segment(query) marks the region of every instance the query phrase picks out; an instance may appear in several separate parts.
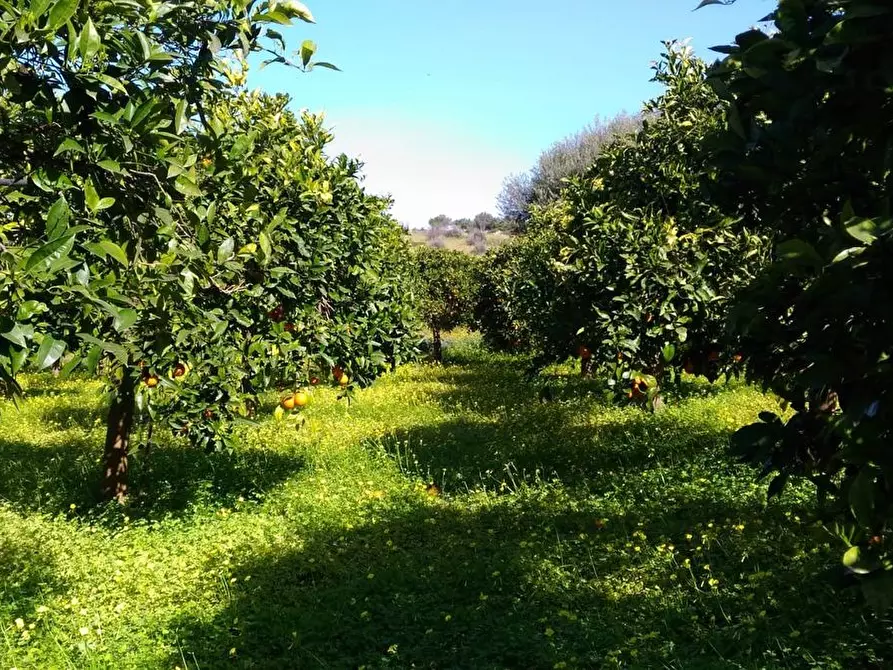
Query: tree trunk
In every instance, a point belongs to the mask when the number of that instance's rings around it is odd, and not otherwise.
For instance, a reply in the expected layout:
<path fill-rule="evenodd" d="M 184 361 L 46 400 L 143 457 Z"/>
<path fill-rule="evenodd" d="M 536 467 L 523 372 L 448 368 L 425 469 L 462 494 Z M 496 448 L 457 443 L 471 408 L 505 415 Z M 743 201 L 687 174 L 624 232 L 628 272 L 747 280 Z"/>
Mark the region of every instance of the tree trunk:
<path fill-rule="evenodd" d="M 439 328 L 432 328 L 432 353 L 433 359 L 437 362 L 442 362 L 443 359 L 442 354 L 442 346 L 441 333 Z"/>
<path fill-rule="evenodd" d="M 591 357 L 581 357 L 581 362 L 580 373 L 582 377 L 590 377 L 592 373 L 593 366 L 593 362 Z"/>
<path fill-rule="evenodd" d="M 135 412 L 135 379 L 125 370 L 124 376 L 112 400 L 107 422 L 107 430 L 103 462 L 103 477 L 101 491 L 104 500 L 115 500 L 120 503 L 124 502 L 127 493 L 128 477 L 128 462 L 129 440 Z"/>

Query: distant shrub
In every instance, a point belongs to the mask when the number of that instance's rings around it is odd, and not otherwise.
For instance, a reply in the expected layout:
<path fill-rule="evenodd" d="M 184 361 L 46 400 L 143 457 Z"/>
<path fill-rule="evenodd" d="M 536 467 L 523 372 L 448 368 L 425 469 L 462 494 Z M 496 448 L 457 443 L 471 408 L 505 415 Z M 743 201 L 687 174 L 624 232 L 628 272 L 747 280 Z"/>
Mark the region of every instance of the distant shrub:
<path fill-rule="evenodd" d="M 504 220 L 516 229 L 524 228 L 531 215 L 531 207 L 547 205 L 558 198 L 566 179 L 582 174 L 590 168 L 606 147 L 619 141 L 633 142 L 636 134 L 642 125 L 642 116 L 622 113 L 609 120 L 598 118 L 582 130 L 555 143 L 541 154 L 535 166 L 529 172 L 507 176 L 497 200 L 499 211 Z"/>
<path fill-rule="evenodd" d="M 423 321 L 432 332 L 432 355 L 435 360 L 442 361 L 441 340 L 441 332 L 465 325 L 473 326 L 474 301 L 476 293 L 476 273 L 477 259 L 463 252 L 426 247 L 417 247 L 414 252 L 416 285 L 420 312 Z"/>

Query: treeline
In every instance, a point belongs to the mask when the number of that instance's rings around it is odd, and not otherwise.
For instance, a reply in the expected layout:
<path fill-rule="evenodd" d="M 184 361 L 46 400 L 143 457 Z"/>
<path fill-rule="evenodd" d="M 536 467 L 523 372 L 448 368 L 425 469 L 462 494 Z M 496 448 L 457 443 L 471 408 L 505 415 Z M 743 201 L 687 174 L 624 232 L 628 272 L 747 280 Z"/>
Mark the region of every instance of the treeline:
<path fill-rule="evenodd" d="M 454 219 L 442 214 L 430 219 L 426 233 L 428 245 L 434 248 L 444 248 L 446 238 L 465 238 L 468 244 L 476 254 L 483 254 L 487 249 L 487 234 L 500 232 L 509 234 L 519 231 L 516 223 L 505 219 L 501 219 L 487 212 L 481 212 L 472 219 L 466 218 Z"/>
<path fill-rule="evenodd" d="M 776 393 L 785 408 L 736 433 L 733 453 L 754 463 L 769 480 L 769 496 L 778 495 L 793 476 L 811 480 L 820 496 L 819 519 L 847 545 L 844 563 L 872 602 L 885 607 L 893 598 L 893 451 L 893 376 L 893 286 L 891 196 L 893 174 L 893 7 L 863 0 L 786 0 L 766 19 L 770 25 L 740 33 L 730 45 L 716 49 L 726 57 L 710 67 L 682 45 L 670 43 L 653 72 L 664 92 L 642 109 L 640 129 L 608 141 L 584 172 L 567 178 L 556 197 L 524 201 L 526 233 L 489 254 L 475 268 L 479 282 L 467 318 L 494 349 L 529 351 L 540 365 L 578 355 L 584 372 L 603 376 L 613 397 L 657 408 L 685 372 L 705 375 L 742 374 Z"/>

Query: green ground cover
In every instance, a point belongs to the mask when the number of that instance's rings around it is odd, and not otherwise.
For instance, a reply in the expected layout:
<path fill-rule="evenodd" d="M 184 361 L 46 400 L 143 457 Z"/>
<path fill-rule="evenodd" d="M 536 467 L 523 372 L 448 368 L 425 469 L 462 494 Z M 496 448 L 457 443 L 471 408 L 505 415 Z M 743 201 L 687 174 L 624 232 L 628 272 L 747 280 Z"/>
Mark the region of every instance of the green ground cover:
<path fill-rule="evenodd" d="M 360 393 L 349 407 L 330 390 L 315 391 L 302 427 L 270 420 L 245 431 L 236 453 L 208 456 L 173 438 L 134 458 L 133 497 L 127 509 L 97 507 L 93 500 L 103 428 L 103 391 L 96 381 L 25 377 L 28 399 L 20 408 L 0 404 L 0 659 L 6 668 L 539 668 L 641 667 L 646 668 L 874 668 L 893 663 L 891 621 L 874 615 L 828 579 L 841 553 L 811 521 L 812 493 L 793 487 L 768 504 L 751 468 L 732 463 L 725 454 L 729 433 L 777 404 L 751 387 L 690 380 L 662 414 L 603 404 L 597 383 L 577 379 L 570 366 L 551 370 L 552 400 L 541 402 L 542 383 L 526 380 L 524 360 L 482 352 L 474 338 L 457 338 L 447 350 L 446 366 L 406 365 Z M 263 412 L 271 417 L 275 396 Z"/>

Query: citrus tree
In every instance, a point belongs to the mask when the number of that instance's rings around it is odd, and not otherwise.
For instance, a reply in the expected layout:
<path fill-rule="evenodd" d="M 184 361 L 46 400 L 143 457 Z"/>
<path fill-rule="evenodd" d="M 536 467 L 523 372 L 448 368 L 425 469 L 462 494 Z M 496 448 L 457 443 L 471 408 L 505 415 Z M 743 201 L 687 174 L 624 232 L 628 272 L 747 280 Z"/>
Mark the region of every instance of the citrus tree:
<path fill-rule="evenodd" d="M 457 251 L 417 246 L 414 253 L 416 287 L 421 319 L 432 332 L 432 355 L 435 361 L 442 361 L 442 332 L 464 325 L 472 325 L 476 286 L 475 275 L 476 259 L 468 254 Z"/>
<path fill-rule="evenodd" d="M 557 270 L 554 260 L 558 252 L 558 236 L 552 228 L 530 231 L 512 239 L 487 253 L 479 265 L 476 281 L 478 286 L 475 308 L 475 324 L 488 348 L 500 351 L 539 350 L 543 339 L 540 334 L 545 325 L 562 330 L 560 302 L 561 294 L 556 290 L 559 285 Z"/>
<path fill-rule="evenodd" d="M 777 495 L 792 476 L 810 478 L 827 504 L 827 524 L 848 546 L 843 562 L 863 579 L 863 592 L 880 607 L 893 603 L 893 456 L 889 447 L 893 432 L 893 360 L 889 346 L 893 338 L 893 292 L 891 196 L 893 189 L 893 63 L 889 44 L 893 43 L 893 6 L 865 0 L 784 0 L 770 17 L 772 29 L 745 31 L 720 52 L 728 54 L 713 73 L 714 83 L 729 105 L 728 121 L 715 138 L 715 163 L 722 178 L 718 195 L 737 205 L 746 225 L 772 230 L 778 237 L 773 262 L 750 288 L 734 311 L 732 325 L 748 362 L 748 375 L 780 395 L 792 410 L 788 415 L 763 414 L 761 422 L 740 430 L 735 439 L 736 452 L 761 466 L 763 476 L 775 473 L 768 492 Z"/>
<path fill-rule="evenodd" d="M 387 202 L 366 196 L 357 183 L 357 164 L 342 158 L 329 162 L 322 153 L 328 137 L 317 118 L 299 121 L 285 111 L 285 100 L 237 97 L 250 52 L 262 52 L 269 60 L 312 69 L 315 46 L 306 41 L 293 61 L 282 54 L 282 38 L 269 26 L 313 19 L 301 2 L 85 2 L 61 0 L 0 7 L 0 75 L 4 104 L 0 109 L 0 213 L 0 382 L 7 393 L 18 394 L 17 373 L 24 368 L 101 371 L 113 388 L 103 463 L 103 494 L 121 500 L 126 496 L 129 438 L 135 420 L 160 420 L 208 450 L 229 446 L 232 423 L 255 412 L 257 392 L 277 383 L 301 384 L 325 363 L 340 366 L 339 382 L 368 381 L 387 360 L 404 356 L 401 301 L 392 313 L 382 309 L 400 286 L 398 262 L 399 231 L 385 213 Z M 318 225 L 330 233 L 323 244 L 314 232 Z M 373 298 L 359 307 L 352 292 Z M 388 287 L 367 289 L 378 280 Z"/>
<path fill-rule="evenodd" d="M 570 355 L 580 355 L 583 373 L 597 370 L 607 374 L 616 393 L 638 398 L 656 394 L 659 382 L 673 381 L 683 369 L 713 376 L 736 367 L 735 354 L 723 345 L 724 321 L 729 300 L 761 264 L 764 246 L 762 238 L 745 229 L 713 203 L 707 188 L 711 177 L 703 149 L 705 138 L 723 122 L 723 103 L 707 81 L 707 66 L 684 45 L 669 42 L 653 78 L 665 87 L 662 95 L 644 106 L 642 128 L 631 141 L 627 137 L 602 148 L 598 158 L 582 176 L 567 181 L 559 202 L 533 211 L 531 228 L 551 230 L 556 235 L 550 269 L 544 273 L 522 270 L 516 281 L 548 284 L 523 290 L 539 308 L 516 310 L 527 315 L 525 321 L 542 361 L 566 359 Z"/>

